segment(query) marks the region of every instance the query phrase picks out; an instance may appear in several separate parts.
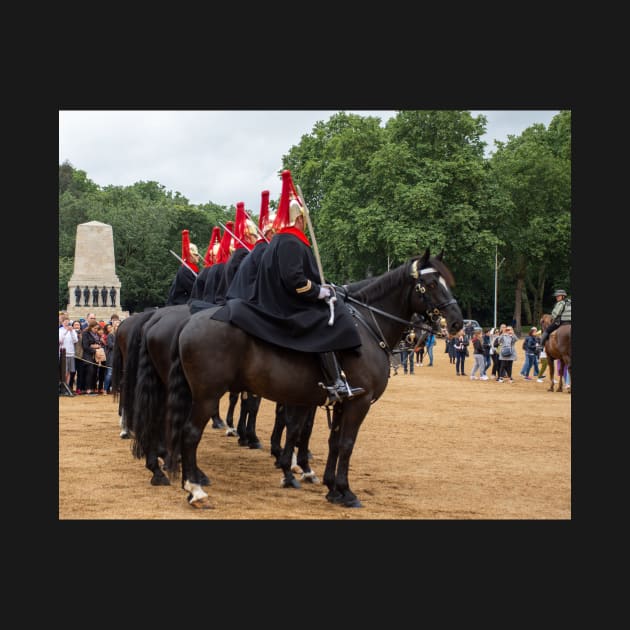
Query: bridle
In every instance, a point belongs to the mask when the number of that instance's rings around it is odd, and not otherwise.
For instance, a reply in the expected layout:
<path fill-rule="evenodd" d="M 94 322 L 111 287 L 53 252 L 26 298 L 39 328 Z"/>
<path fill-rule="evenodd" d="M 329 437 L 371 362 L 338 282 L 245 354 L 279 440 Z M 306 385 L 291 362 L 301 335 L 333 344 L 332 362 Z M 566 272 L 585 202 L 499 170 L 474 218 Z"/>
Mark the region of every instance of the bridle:
<path fill-rule="evenodd" d="M 375 313 L 397 322 L 429 332 L 434 332 L 434 327 L 412 320 L 406 320 L 383 310 L 358 300 L 349 295 L 346 288 L 334 286 L 335 290 L 341 289 L 346 302 L 352 302 L 367 309 L 370 313 L 373 327 L 357 309 L 346 303 L 346 305 L 352 315 L 365 326 L 368 331 L 376 340 L 379 346 L 390 355 L 392 352 L 376 319 Z M 418 259 L 412 263 L 410 275 L 417 281 L 413 289 L 422 295 L 423 300 L 427 307 L 425 313 L 428 320 L 434 323 L 441 317 L 441 309 L 457 303 L 455 299 L 451 298 L 435 305 L 428 297 L 426 283 L 422 276 L 431 273 L 438 274 L 440 283 L 447 289 L 447 284 L 437 270 L 432 267 L 418 269 Z"/>

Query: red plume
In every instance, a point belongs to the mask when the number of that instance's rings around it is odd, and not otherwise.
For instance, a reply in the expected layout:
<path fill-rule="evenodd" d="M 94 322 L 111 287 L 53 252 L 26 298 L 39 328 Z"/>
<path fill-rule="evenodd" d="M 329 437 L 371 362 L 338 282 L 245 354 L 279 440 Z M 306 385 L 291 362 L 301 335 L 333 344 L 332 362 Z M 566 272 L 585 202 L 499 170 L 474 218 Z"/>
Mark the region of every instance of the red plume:
<path fill-rule="evenodd" d="M 234 233 L 234 221 L 227 221 L 225 227 L 227 228 L 224 232 L 221 241 L 218 254 L 215 263 L 223 263 L 227 262 L 230 256 L 230 243 L 233 237 L 231 236 L 230 232 Z"/>
<path fill-rule="evenodd" d="M 214 264 L 213 249 L 215 244 L 220 242 L 221 235 L 220 234 L 220 228 L 216 226 L 213 229 L 209 244 L 208 249 L 205 256 L 204 261 L 205 266 L 210 266 Z"/>
<path fill-rule="evenodd" d="M 295 189 L 293 183 L 290 170 L 287 169 L 282 172 L 282 188 L 280 201 L 276 216 L 273 225 L 274 230 L 278 231 L 289 224 L 290 220 L 289 213 L 289 207 L 291 196 Z"/>
<path fill-rule="evenodd" d="M 269 202 L 270 190 L 264 190 L 261 194 L 261 206 L 258 224 L 259 229 L 261 233 L 264 233 L 265 228 L 268 221 L 269 213 Z"/>
<path fill-rule="evenodd" d="M 189 230 L 185 228 L 182 232 L 182 253 L 181 257 L 185 262 L 189 264 L 193 261 L 190 254 L 190 243 Z"/>
<path fill-rule="evenodd" d="M 235 219 L 235 224 L 234 233 L 237 238 L 234 241 L 234 246 L 235 250 L 246 246 L 239 241 L 239 238 L 244 244 L 245 240 L 246 224 L 247 216 L 245 212 L 245 206 L 244 202 L 238 202 L 237 205 Z"/>

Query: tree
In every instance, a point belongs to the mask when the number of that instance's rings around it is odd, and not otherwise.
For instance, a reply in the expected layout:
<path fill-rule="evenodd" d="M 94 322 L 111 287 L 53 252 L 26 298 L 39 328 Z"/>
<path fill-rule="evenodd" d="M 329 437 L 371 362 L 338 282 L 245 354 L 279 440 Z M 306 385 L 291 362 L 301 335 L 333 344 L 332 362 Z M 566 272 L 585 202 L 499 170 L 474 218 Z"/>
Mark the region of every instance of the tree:
<path fill-rule="evenodd" d="M 340 112 L 320 122 L 282 157 L 283 168 L 291 169 L 295 183 L 301 185 L 311 214 L 327 280 L 340 284 L 382 273 L 429 249 L 434 254 L 444 249 L 444 259 L 458 281 L 454 291 L 465 317 L 491 322 L 494 303 L 495 247 L 505 262 L 501 267 L 498 315 L 505 322 L 517 317 L 517 331 L 523 318 L 536 324 L 553 289 L 560 286 L 570 291 L 571 247 L 571 112 L 559 112 L 547 129 L 537 124 L 501 144 L 490 159 L 483 158 L 486 118 L 461 110 L 400 111 L 383 126 L 378 118 Z M 213 227 L 234 217 L 235 209 L 211 203 L 195 206 L 179 193 L 173 193 L 154 181 L 138 182 L 131 186 L 98 186 L 67 162 L 59 166 L 59 283 L 60 308 L 67 303 L 67 283 L 72 269 L 77 225 L 94 219 L 111 224 L 113 229 L 117 272 L 124 287 L 124 309 L 132 311 L 163 304 L 179 263 L 168 251 L 180 253 L 182 229 L 190 229 L 191 238 L 204 256 Z"/>
<path fill-rule="evenodd" d="M 507 202 L 493 217 L 493 224 L 501 244 L 502 255 L 506 258 L 506 265 L 514 281 L 513 287 L 514 293 L 513 311 L 518 333 L 522 322 L 521 309 L 524 295 L 526 303 L 532 302 L 534 308 L 528 308 L 530 323 L 539 321 L 550 268 L 570 269 L 571 168 L 570 159 L 570 112 L 560 112 L 551 123 L 548 131 L 539 123 L 527 129 L 519 137 L 509 136 L 507 143 L 497 142 L 498 149 L 490 161 L 491 179 L 496 188 L 502 191 Z"/>

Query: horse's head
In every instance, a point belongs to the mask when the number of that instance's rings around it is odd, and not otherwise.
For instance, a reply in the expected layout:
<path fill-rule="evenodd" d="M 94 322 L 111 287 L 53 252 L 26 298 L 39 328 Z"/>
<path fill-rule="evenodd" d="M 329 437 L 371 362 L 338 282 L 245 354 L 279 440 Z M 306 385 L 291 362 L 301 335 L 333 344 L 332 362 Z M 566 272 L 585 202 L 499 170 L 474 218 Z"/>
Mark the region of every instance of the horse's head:
<path fill-rule="evenodd" d="M 543 314 L 540 320 L 540 327 L 542 331 L 545 331 L 548 326 L 552 323 L 552 319 L 551 314 L 547 313 Z"/>
<path fill-rule="evenodd" d="M 447 322 L 448 333 L 455 334 L 463 327 L 463 320 L 461 310 L 450 289 L 454 284 L 454 279 L 450 271 L 442 261 L 443 252 L 434 257 L 430 256 L 428 247 L 423 256 L 413 258 L 409 265 L 409 273 L 415 281 L 414 291 L 412 297 L 412 310 L 417 313 L 427 313 L 433 323 L 439 327 L 440 318 L 444 316 Z"/>

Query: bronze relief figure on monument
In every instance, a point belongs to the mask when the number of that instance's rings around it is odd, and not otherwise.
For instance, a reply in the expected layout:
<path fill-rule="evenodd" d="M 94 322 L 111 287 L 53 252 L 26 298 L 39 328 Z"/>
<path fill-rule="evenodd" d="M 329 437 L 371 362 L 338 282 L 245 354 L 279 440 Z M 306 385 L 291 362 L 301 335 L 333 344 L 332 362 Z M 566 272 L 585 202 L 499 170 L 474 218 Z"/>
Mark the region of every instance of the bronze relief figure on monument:
<path fill-rule="evenodd" d="M 114 243 L 112 226 L 98 221 L 92 221 L 77 225 L 73 274 L 68 283 L 68 311 L 70 319 L 78 319 L 86 315 L 85 309 L 90 307 L 99 320 L 109 320 L 113 309 L 124 318 L 130 314 L 122 309 L 120 301 L 121 293 L 121 284 L 115 269 Z M 83 308 L 81 304 L 81 296 L 83 296 Z M 108 294 L 111 300 L 108 306 Z"/>

